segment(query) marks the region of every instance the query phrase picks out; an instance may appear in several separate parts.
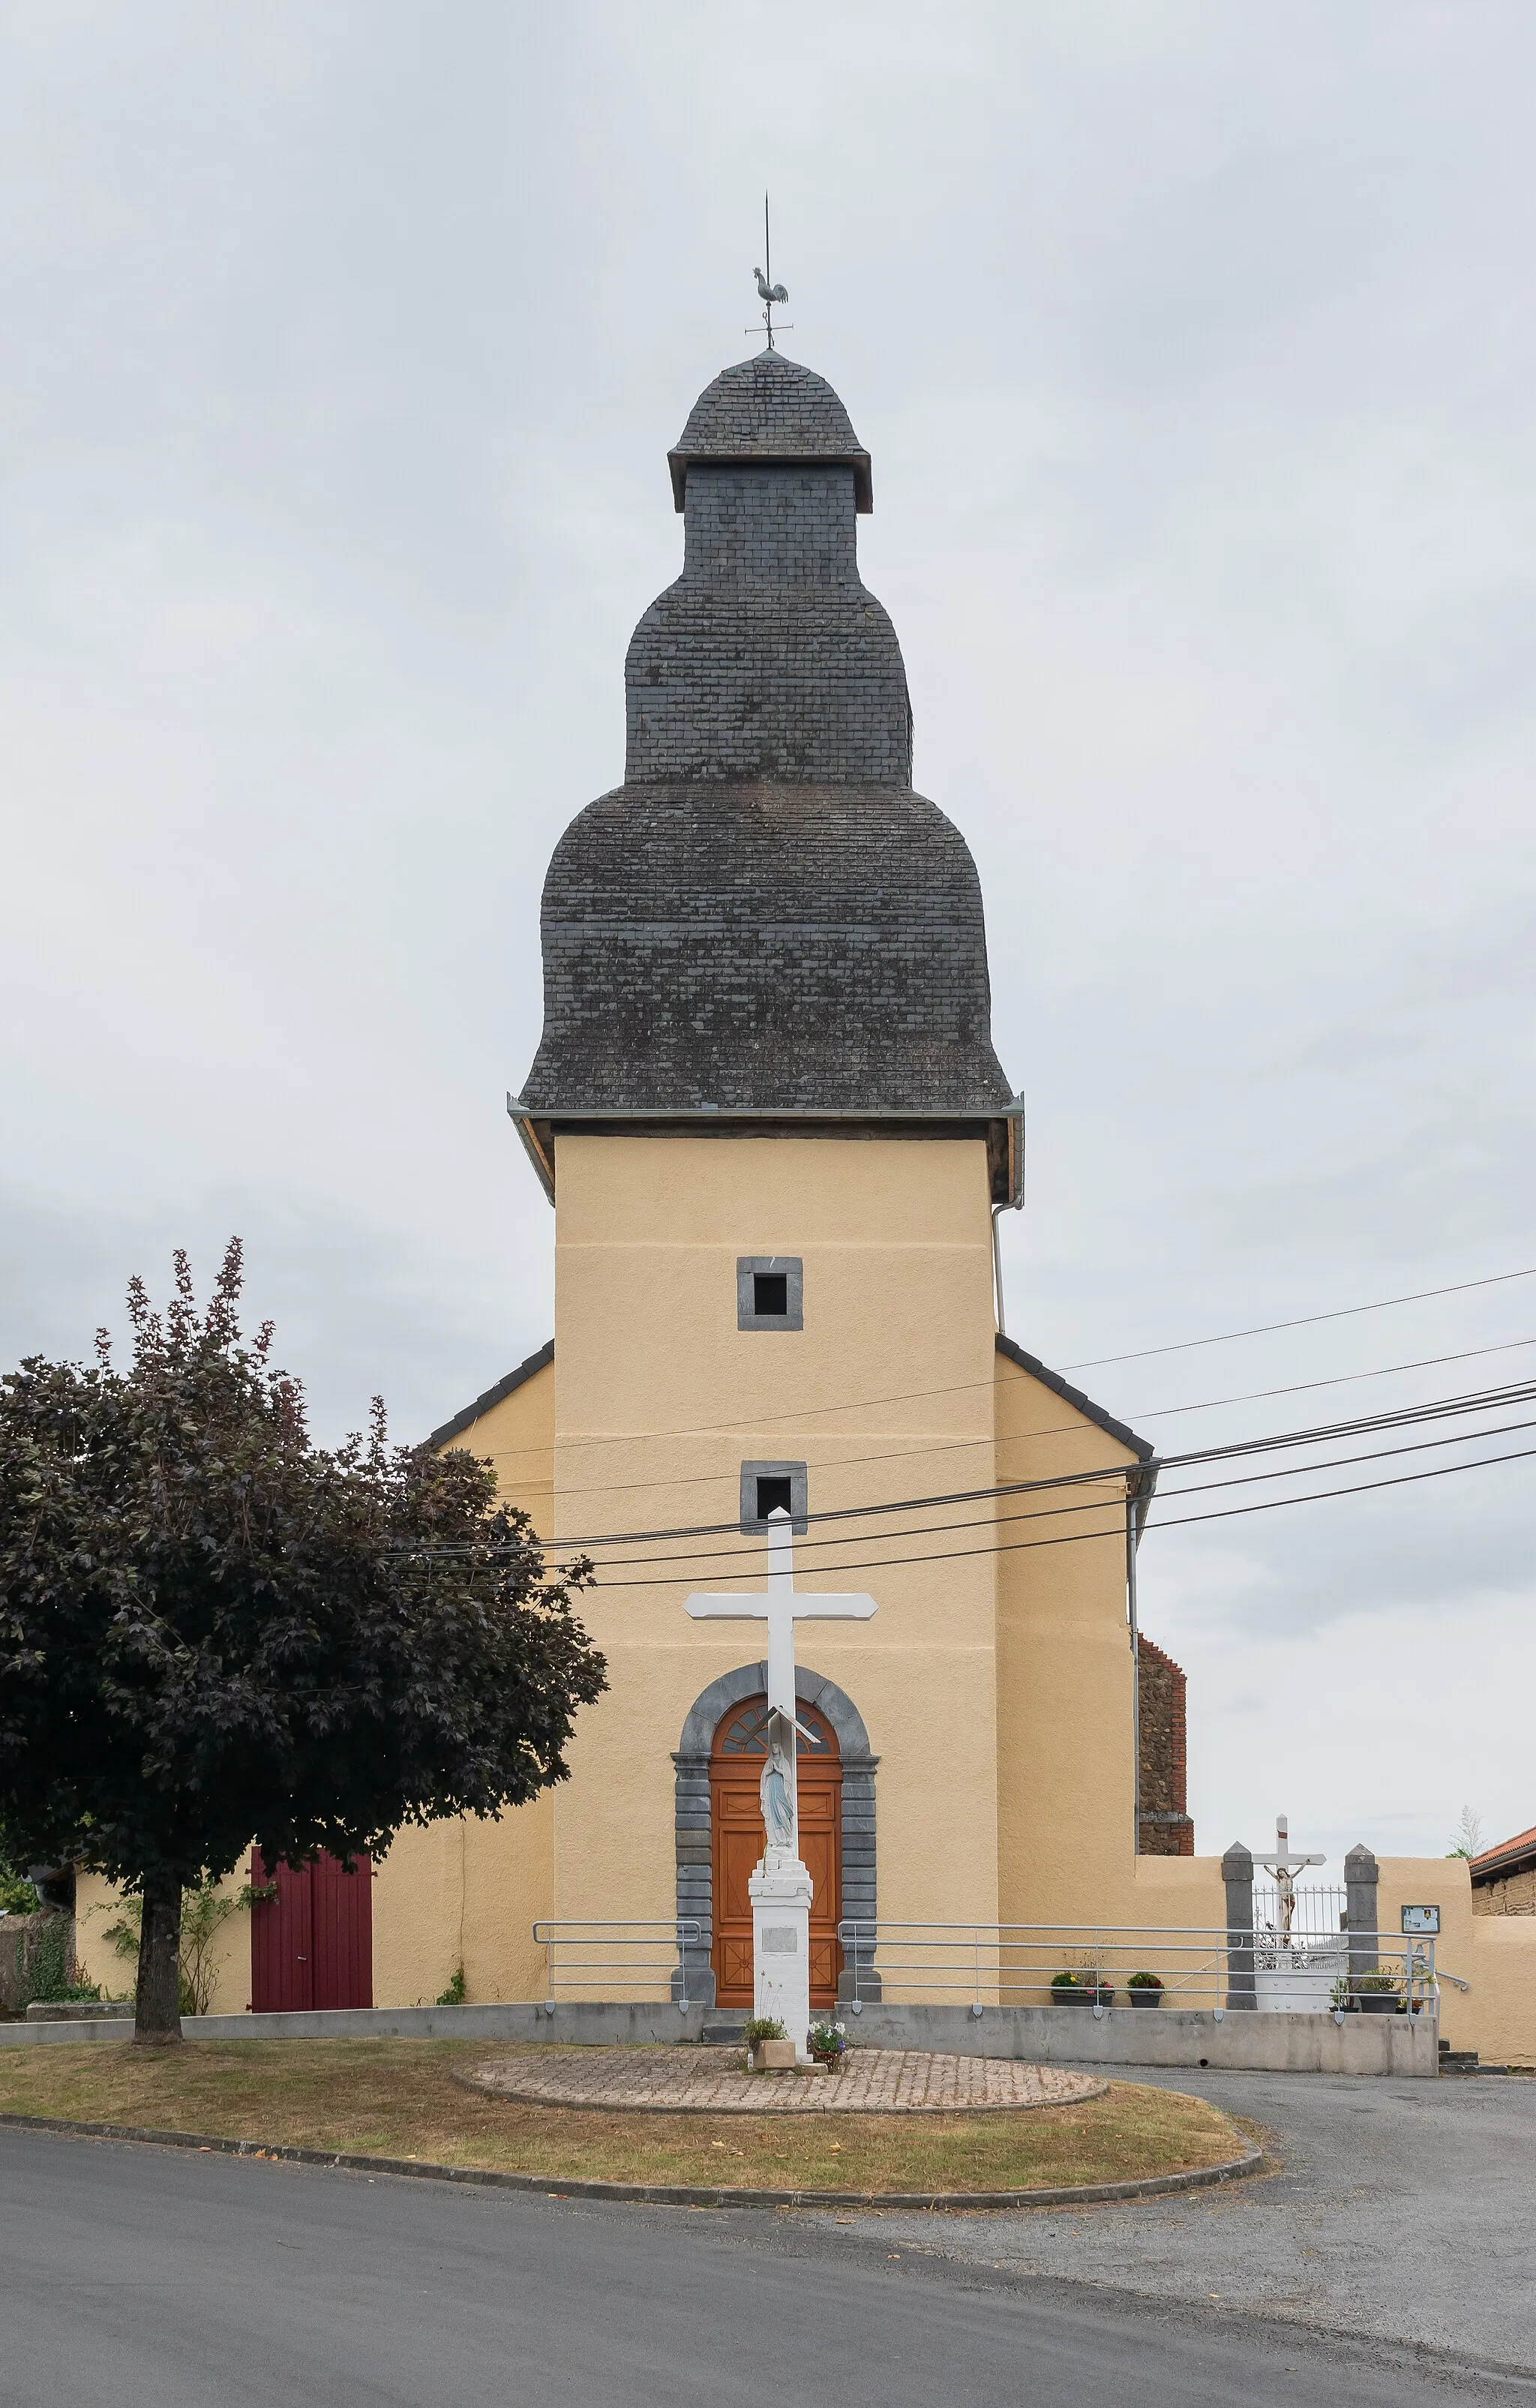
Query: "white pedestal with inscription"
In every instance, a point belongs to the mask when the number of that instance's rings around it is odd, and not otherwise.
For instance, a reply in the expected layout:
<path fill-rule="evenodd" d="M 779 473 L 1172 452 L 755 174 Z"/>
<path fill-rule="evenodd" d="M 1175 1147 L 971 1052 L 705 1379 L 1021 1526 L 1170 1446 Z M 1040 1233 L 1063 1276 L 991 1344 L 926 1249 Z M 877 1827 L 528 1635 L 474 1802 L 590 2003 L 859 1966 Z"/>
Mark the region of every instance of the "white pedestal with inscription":
<path fill-rule="evenodd" d="M 814 1885 L 804 1864 L 778 1851 L 769 1851 L 747 1883 L 753 1912 L 754 1964 L 754 2015 L 779 2018 L 802 2062 L 809 2062 L 809 1914 Z"/>

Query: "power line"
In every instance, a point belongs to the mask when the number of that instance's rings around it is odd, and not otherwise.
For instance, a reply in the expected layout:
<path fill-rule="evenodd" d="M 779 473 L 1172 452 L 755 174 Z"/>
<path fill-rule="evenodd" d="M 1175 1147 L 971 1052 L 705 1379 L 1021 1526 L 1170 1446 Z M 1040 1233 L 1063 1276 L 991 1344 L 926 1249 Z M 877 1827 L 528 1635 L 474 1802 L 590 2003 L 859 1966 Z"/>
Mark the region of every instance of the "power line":
<path fill-rule="evenodd" d="M 1536 1337 L 1519 1340 L 1504 1341 L 1427 1358 L 1415 1358 L 1361 1371 L 1156 1409 L 1131 1409 L 1134 1421 L 1145 1422 L 1216 1410 L 1249 1401 L 1261 1401 L 1401 1374 L 1419 1368 L 1433 1368 L 1536 1345 Z M 963 1440 L 939 1440 L 863 1456 L 822 1458 L 807 1465 L 807 1470 L 836 1470 L 1020 1441 L 999 1439 L 995 1429 Z M 600 1483 L 586 1488 L 562 1484 L 562 1496 L 628 1494 L 657 1488 L 676 1489 L 686 1485 L 711 1484 L 731 1475 L 718 1471 L 630 1482 Z M 1081 1426 L 1080 1420 L 1070 1425 L 1053 1425 L 1027 1433 L 1030 1440 L 1075 1433 Z M 703 1426 L 697 1434 L 708 1437 L 723 1427 L 760 1428 L 775 1418 L 765 1413 L 758 1421 L 728 1426 Z M 504 1463 L 534 1449 L 491 1450 L 487 1459 Z M 1006 1393 L 1012 1383 L 996 1380 L 971 1384 Z M 604 1441 L 612 1443 L 644 1442 L 647 1433 Z M 956 1392 L 936 1389 L 918 1395 L 943 1395 Z M 793 1417 L 779 1415 L 775 1427 Z M 578 1443 L 599 1443 L 596 1439 Z"/>
<path fill-rule="evenodd" d="M 1486 1442 L 1488 1437 L 1521 1433 L 1536 1427 L 1536 1422 L 1523 1421 L 1472 1432 L 1459 1432 L 1399 1447 L 1376 1449 L 1323 1462 L 1294 1464 L 1159 1492 L 1158 1507 L 1170 1499 L 1208 1495 L 1231 1487 L 1308 1476 L 1316 1472 L 1389 1459 L 1433 1448 Z M 1123 1525 L 1127 1498 L 1118 1492 L 1063 1505 L 1031 1507 L 1017 1512 L 1003 1512 L 967 1522 L 925 1525 L 889 1535 L 903 1540 L 952 1535 L 967 1530 L 1031 1520 L 1114 1511 L 1116 1532 Z M 679 1568 L 718 1565 L 740 1570 L 743 1555 L 718 1550 L 607 1559 L 597 1568 L 604 1574 L 640 1565 L 673 1564 Z M 863 1540 L 845 1534 L 821 1541 L 801 1541 L 796 1553 L 801 1560 L 810 1548 L 879 1544 L 878 1535 Z M 1159 1509 L 1149 1514 L 1147 1527 L 1170 1526 L 1169 1518 Z M 846 1568 L 817 1564 L 810 1568 L 818 1577 L 823 1570 Z M 707 1576 L 707 1570 L 695 1569 L 687 1575 L 692 1580 Z M 867 1567 L 878 1570 L 881 1558 Z"/>
<path fill-rule="evenodd" d="M 1536 1400 L 1536 1381 L 1427 1401 L 1419 1405 L 1167 1457 L 1159 1469 L 1194 1469 L 1293 1448 L 1316 1446 L 1353 1436 L 1364 1436 Z M 1043 1517 L 1044 1513 L 1074 1513 L 1124 1507 L 1124 1484 L 1135 1480 L 1142 1467 L 1121 1463 L 995 1486 L 837 1509 L 807 1518 L 822 1524 L 940 1510 L 947 1506 L 988 1502 L 1112 1480 L 1117 1484 L 1113 1498 L 1013 1515 L 987 1516 L 987 1522 Z M 1232 1481 L 1208 1481 L 1164 1494 L 1164 1498 L 1204 1494 L 1220 1487 L 1290 1477 L 1420 1450 L 1415 1447 L 1376 1449 L 1361 1455 L 1263 1471 Z M 738 1523 L 611 1535 L 605 1543 L 642 1543 L 710 1537 L 742 1538 Z M 653 1557 L 609 1558 L 604 1570 L 654 1561 L 683 1567 L 697 1562 L 741 1563 L 740 1554 L 717 1548 Z M 1513 1434 L 1532 1425 L 1520 1423 L 1452 1434 L 1419 1445 L 1480 1444 L 1490 1436 Z M 512 1552 L 492 1542 L 470 1542 L 465 1545 L 407 1552 L 442 1555 Z M 900 1539 L 943 1535 L 975 1525 L 932 1524 L 889 1535 Z M 802 1552 L 846 1544 L 875 1544 L 879 1539 L 835 1538 L 802 1541 Z M 564 1551 L 602 1542 L 573 1538 L 558 1542 Z M 1174 1526 L 1170 1517 L 1159 1513 L 1157 1526 Z"/>
<path fill-rule="evenodd" d="M 1410 1426 L 1418 1421 L 1495 1410 L 1536 1398 L 1536 1382 L 1521 1382 L 1330 1423 L 1156 1458 L 1159 1471 L 1287 1447 L 1318 1443 L 1375 1430 Z M 902 1498 L 867 1501 L 805 1515 L 807 1522 L 841 1521 L 941 1508 L 1103 1479 L 1124 1479 L 1138 1468 L 1122 1462 L 1089 1467 L 1033 1479 L 988 1484 L 960 1491 L 934 1492 Z M 737 1521 L 600 1534 L 581 1534 L 558 1541 L 562 1546 L 589 1547 L 727 1535 L 740 1530 Z"/>
<path fill-rule="evenodd" d="M 1223 1509 L 1207 1513 L 1160 1519 L 1154 1526 L 1160 1529 L 1245 1516 L 1301 1504 L 1413 1484 L 1536 1456 L 1536 1447 L 1469 1463 L 1444 1466 L 1374 1482 L 1348 1484 L 1344 1487 Z M 936 1563 L 1084 1542 L 1102 1543 L 1105 1532 L 1086 1532 L 1024 1541 L 1004 1541 L 993 1546 L 935 1552 L 919 1555 L 884 1558 L 875 1563 L 848 1563 L 819 1566 L 818 1572 L 849 1571 L 865 1572 L 908 1565 Z M 652 1579 L 621 1584 L 626 1587 L 676 1586 L 676 1580 Z"/>
<path fill-rule="evenodd" d="M 868 1410 L 877 1406 L 967 1393 L 1001 1384 L 993 1379 L 815 1406 L 800 1406 L 794 1411 L 765 1411 L 716 1424 L 691 1424 L 669 1429 L 630 1433 L 606 1433 L 562 1440 L 565 1447 L 649 1442 L 662 1437 L 693 1437 L 761 1426 L 763 1422 L 818 1417 L 826 1413 Z M 1400 1305 L 1460 1293 L 1536 1276 L 1536 1267 L 1366 1304 L 1151 1349 L 1140 1353 L 1066 1365 L 1063 1369 L 1079 1369 L 1227 1342 L 1251 1336 L 1383 1311 Z M 544 1452 L 542 1445 L 503 1450 L 497 1459 Z M 1165 1409 L 1170 1412 L 1198 1409 L 1191 1407 Z"/>
<path fill-rule="evenodd" d="M 1182 1341 L 1108 1357 L 1093 1358 L 1063 1366 L 1066 1370 L 1097 1368 L 1209 1346 L 1378 1312 L 1405 1304 L 1444 1297 L 1536 1276 L 1536 1266 L 1529 1268 L 1460 1283 L 1349 1308 L 1338 1309 L 1196 1340 Z"/>

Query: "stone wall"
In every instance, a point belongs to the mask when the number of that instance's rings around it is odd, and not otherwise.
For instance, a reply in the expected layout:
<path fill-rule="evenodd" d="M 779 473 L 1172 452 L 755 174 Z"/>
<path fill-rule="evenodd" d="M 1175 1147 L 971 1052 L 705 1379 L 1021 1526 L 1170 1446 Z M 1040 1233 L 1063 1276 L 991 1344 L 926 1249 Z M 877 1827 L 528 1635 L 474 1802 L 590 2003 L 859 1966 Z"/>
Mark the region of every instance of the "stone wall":
<path fill-rule="evenodd" d="M 1194 1856 L 1194 1826 L 1187 1812 L 1186 1675 L 1181 1668 L 1149 1639 L 1138 1636 L 1140 1809 L 1139 1852 L 1144 1855 L 1188 1856 Z"/>
<path fill-rule="evenodd" d="M 1472 1890 L 1472 1904 L 1473 1915 L 1536 1915 L 1536 1867 L 1490 1883 L 1474 1885 Z"/>

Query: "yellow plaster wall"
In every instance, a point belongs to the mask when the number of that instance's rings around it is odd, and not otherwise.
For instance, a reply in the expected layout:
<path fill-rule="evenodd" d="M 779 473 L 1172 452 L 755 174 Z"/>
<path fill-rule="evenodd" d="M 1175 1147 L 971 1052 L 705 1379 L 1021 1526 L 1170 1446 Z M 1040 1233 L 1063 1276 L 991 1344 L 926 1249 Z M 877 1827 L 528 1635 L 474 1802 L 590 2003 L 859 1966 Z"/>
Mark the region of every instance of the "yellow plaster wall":
<path fill-rule="evenodd" d="M 1441 1934 L 1436 1945 L 1436 1967 L 1471 1984 L 1465 1994 L 1444 1980 L 1441 1986 L 1441 2034 L 1455 2048 L 1473 2048 L 1488 2062 L 1536 2062 L 1536 1919 L 1483 1917 L 1473 1913 L 1469 1866 L 1463 1858 L 1379 1858 L 1378 1922 L 1386 1948 L 1400 1948 L 1401 1909 L 1407 1903 L 1438 1903 L 1441 1909 Z"/>
<path fill-rule="evenodd" d="M 377 2006 L 429 2004 L 447 1989 L 459 1964 L 463 1966 L 469 2001 L 525 2000 L 544 1995 L 544 1957 L 532 1940 L 532 1925 L 550 1913 L 553 1805 L 547 1794 L 492 1822 L 465 1817 L 404 1831 L 377 1868 L 374 1895 L 374 1994 Z"/>
<path fill-rule="evenodd" d="M 562 1544 L 600 1532 L 737 1522 L 742 1460 L 806 1460 L 813 1513 L 990 1480 L 993 1359 L 989 1198 L 981 1140 L 558 1137 L 556 1512 Z M 985 1552 L 938 1565 L 870 1563 L 870 1558 L 936 1553 L 946 1541 L 907 1534 L 925 1513 L 814 1528 L 798 1548 L 797 1584 L 812 1589 L 869 1589 L 881 1607 L 872 1623 L 803 1627 L 798 1660 L 845 1688 L 863 1716 L 877 1756 L 881 1914 L 892 1917 L 996 1918 L 997 1883 L 993 1562 Z M 673 1751 L 694 1698 L 716 1675 L 762 1656 L 762 1625 L 691 1624 L 681 1610 L 688 1589 L 762 1586 L 762 1546 L 729 1533 L 710 1541 L 634 1541 L 584 1609 L 610 1664 L 611 1693 L 580 1717 L 570 1788 L 555 1800 L 555 1886 L 562 1917 L 672 1916 L 676 1901 Z M 804 1327 L 800 1333 L 737 1329 L 736 1257 L 797 1254 L 804 1263 Z"/>
<path fill-rule="evenodd" d="M 553 1799 L 548 1793 L 493 1822 L 470 1817 L 404 1831 L 377 1868 L 373 1902 L 375 2001 L 379 2006 L 409 2005 L 435 2000 L 462 1963 L 469 2001 L 526 2000 L 545 1994 L 544 1955 L 532 1939 L 532 1926 L 553 1914 Z M 547 1364 L 463 1430 L 449 1443 L 492 1463 L 502 1495 L 529 1512 L 545 1541 L 553 1526 L 553 1452 L 556 1374 Z"/>
<path fill-rule="evenodd" d="M 82 1873 L 77 1875 L 76 1955 L 80 1980 L 97 1984 L 108 1997 L 132 1997 L 135 1982 L 135 1963 L 120 1956 L 105 1933 L 121 1916 L 124 1902 L 122 1893 L 98 1874 Z M 250 1922 L 249 1911 L 243 1908 L 226 1920 L 215 1934 L 211 1953 L 216 1973 L 209 2012 L 220 2014 L 244 2014 L 250 2004 Z M 219 1885 L 221 1897 L 237 1897 L 249 1883 L 249 1862 Z"/>
<path fill-rule="evenodd" d="M 529 1513 L 541 1539 L 548 1539 L 552 1526 L 553 1465 L 556 1377 L 554 1365 L 545 1365 L 451 1440 L 449 1446 L 492 1462 L 502 1496 Z"/>
<path fill-rule="evenodd" d="M 997 1598 L 1001 1881 L 1003 1920 L 1024 1924 L 1098 1921 L 1125 1925 L 1141 1919 L 1143 1870 L 1156 1861 L 1173 1868 L 1194 1860 L 1136 1858 L 1134 1848 L 1133 1667 L 1128 1628 L 1125 1578 L 1125 1482 L 1118 1476 L 1076 1491 L 1050 1489 L 998 1501 Z M 1131 1469 L 1136 1461 L 1130 1450 L 1019 1367 L 996 1356 L 997 1480 L 1037 1481 L 1100 1469 Z"/>

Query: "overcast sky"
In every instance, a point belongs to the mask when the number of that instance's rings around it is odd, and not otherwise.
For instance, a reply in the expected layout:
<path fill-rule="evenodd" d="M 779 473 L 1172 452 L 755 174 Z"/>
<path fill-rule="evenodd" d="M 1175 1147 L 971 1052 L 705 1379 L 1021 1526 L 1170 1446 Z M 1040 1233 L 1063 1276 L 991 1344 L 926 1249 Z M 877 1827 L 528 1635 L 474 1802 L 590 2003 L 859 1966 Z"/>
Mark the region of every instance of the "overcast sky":
<path fill-rule="evenodd" d="M 0 24 L 0 710 L 5 769 L 0 1354 L 82 1354 L 136 1268 L 160 1290 L 178 1241 L 207 1274 L 232 1228 L 328 1437 L 385 1393 L 398 1436 L 420 1437 L 549 1334 L 551 1220 L 503 1114 L 539 1034 L 538 891 L 558 832 L 622 773 L 622 656 L 633 622 L 681 560 L 664 457 L 699 388 L 747 351 L 765 181 L 797 356 L 832 378 L 875 462 L 860 558 L 903 638 L 916 713 L 917 779 L 972 841 L 987 894 L 999 1054 L 1030 1102 L 1030 1205 L 1004 1227 L 1010 1329 L 1064 1365 L 1534 1266 L 1532 818 L 1536 346 L 1529 309 L 1536 21 L 1527 0 L 1108 0 L 523 6 L 32 0 Z M 1492 1840 L 1536 1822 L 1531 1463 L 1147 1539 L 1143 1620 L 1189 1673 L 1191 1802 L 1202 1852 L 1290 1818 L 1299 1842 L 1440 1854 L 1465 1802 Z M 1276 1337 L 1076 1374 L 1166 1451 L 1517 1377 L 1536 1366 L 1536 1278 Z M 1166 1409 L 1505 1344 L 1474 1360 L 1192 1414 Z"/>

